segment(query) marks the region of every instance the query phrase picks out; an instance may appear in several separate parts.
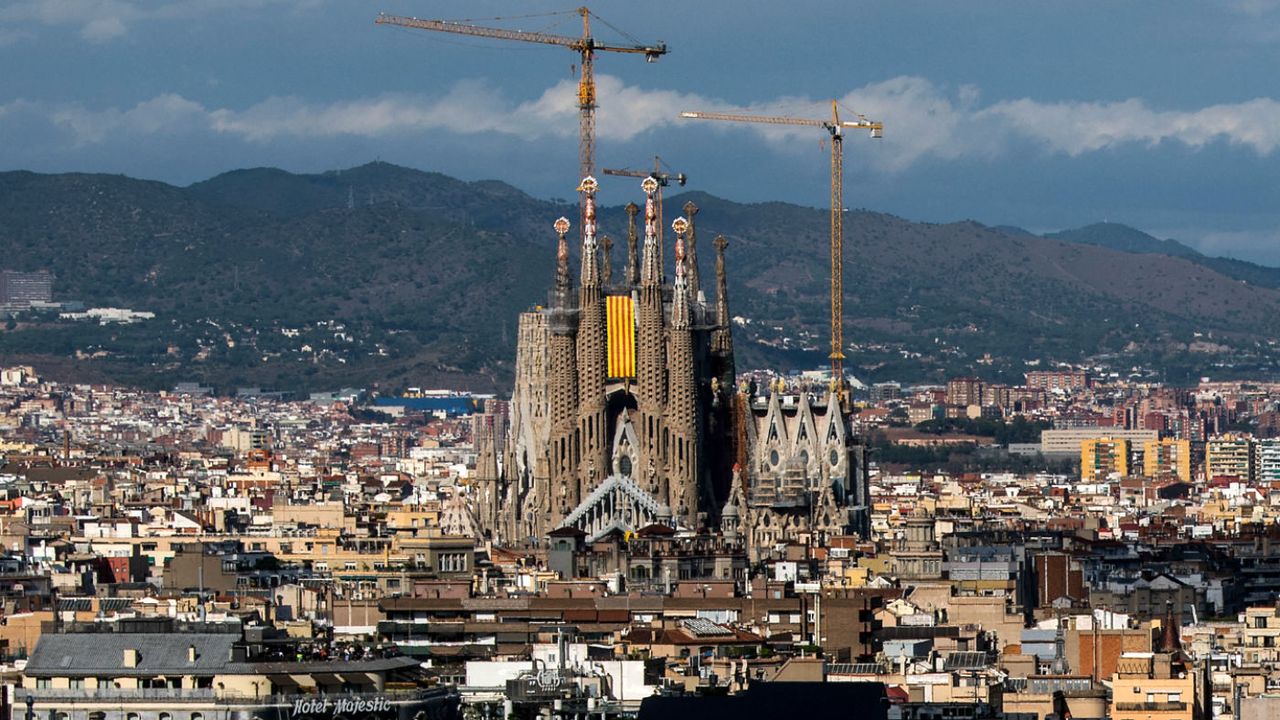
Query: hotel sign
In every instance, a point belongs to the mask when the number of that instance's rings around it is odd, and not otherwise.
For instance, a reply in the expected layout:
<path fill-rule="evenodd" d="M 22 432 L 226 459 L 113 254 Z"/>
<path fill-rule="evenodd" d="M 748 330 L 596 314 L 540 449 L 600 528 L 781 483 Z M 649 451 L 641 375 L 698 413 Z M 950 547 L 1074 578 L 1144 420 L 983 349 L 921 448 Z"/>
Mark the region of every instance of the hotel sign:
<path fill-rule="evenodd" d="M 290 718 L 314 720 L 343 717 L 350 718 L 371 718 L 394 717 L 398 714 L 396 708 L 390 700 L 385 697 L 339 697 L 300 698 L 295 700 L 291 709 Z"/>

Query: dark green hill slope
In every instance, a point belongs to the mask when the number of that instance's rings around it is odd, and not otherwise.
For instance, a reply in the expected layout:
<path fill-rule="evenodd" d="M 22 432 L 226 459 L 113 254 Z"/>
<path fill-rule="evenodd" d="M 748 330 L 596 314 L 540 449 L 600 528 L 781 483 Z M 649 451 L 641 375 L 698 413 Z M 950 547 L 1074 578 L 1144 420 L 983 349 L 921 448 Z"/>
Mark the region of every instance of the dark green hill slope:
<path fill-rule="evenodd" d="M 1103 222 L 1043 235 L 1048 238 L 1083 244 L 1094 245 L 1132 253 L 1164 254 L 1179 257 L 1201 257 L 1200 253 L 1190 247 L 1171 239 L 1161 240 L 1144 232 L 1120 223 Z"/>
<path fill-rule="evenodd" d="M 100 327 L 35 316 L 0 334 L 0 361 L 35 360 L 66 375 L 165 386 L 179 380 L 199 380 L 227 388 L 255 385 L 284 389 L 323 389 L 352 384 L 447 385 L 484 390 L 509 386 L 518 312 L 545 300 L 553 265 L 552 221 L 561 214 L 576 217 L 575 207 L 534 199 L 501 182 L 467 182 L 375 162 L 339 172 L 302 176 L 269 169 L 234 171 L 184 189 L 116 176 L 0 173 L 0 248 L 6 268 L 49 269 L 57 275 L 55 298 L 151 311 L 158 317 L 135 325 Z M 854 343 L 849 367 L 867 379 L 937 380 L 959 371 L 1017 379 L 1028 361 L 1119 354 L 1125 363 L 1158 362 L 1188 374 L 1214 367 L 1221 357 L 1186 352 L 1197 331 L 1234 350 L 1233 361 L 1241 370 L 1259 345 L 1280 333 L 1280 292 L 1261 282 L 1240 283 L 1234 261 L 1131 252 L 986 228 L 975 223 L 925 224 L 860 210 L 846 218 L 846 338 Z M 780 203 L 738 204 L 698 192 L 667 198 L 667 223 L 687 200 L 696 203 L 704 289 L 713 292 L 715 234 L 727 235 L 732 311 L 743 319 L 734 334 L 743 367 L 814 367 L 827 353 L 828 216 L 825 211 Z M 642 198 L 603 195 L 602 231 L 615 237 L 615 271 L 625 255 L 624 203 Z"/>

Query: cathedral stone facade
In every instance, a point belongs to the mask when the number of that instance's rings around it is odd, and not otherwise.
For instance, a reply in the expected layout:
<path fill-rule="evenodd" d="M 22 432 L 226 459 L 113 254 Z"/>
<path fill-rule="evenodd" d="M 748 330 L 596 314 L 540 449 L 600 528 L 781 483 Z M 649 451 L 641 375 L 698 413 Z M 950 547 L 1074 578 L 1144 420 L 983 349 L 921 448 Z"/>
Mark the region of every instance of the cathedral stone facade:
<path fill-rule="evenodd" d="M 567 219 L 556 221 L 557 265 L 548 305 L 520 315 L 514 390 L 503 422 L 477 422 L 477 461 L 472 494 L 476 517 L 485 534 L 501 545 L 537 544 L 556 528 L 577 527 L 590 540 L 659 523 L 685 531 L 722 531 L 758 548 L 804 533 L 838 534 L 861 530 L 857 508 L 866 505 L 864 455 L 852 440 L 836 394 L 789 394 L 779 385 L 763 396 L 736 386 L 723 237 L 716 237 L 714 301 L 709 301 L 700 283 L 697 260 L 696 206 L 687 202 L 684 216 L 674 221 L 674 280 L 666 281 L 657 217 L 656 181 L 644 180 L 643 237 L 637 235 L 638 206 L 628 204 L 628 249 L 621 277 L 613 275 L 609 238 L 597 239 L 594 178 L 583 179 L 582 247 L 576 285 L 570 265 Z"/>

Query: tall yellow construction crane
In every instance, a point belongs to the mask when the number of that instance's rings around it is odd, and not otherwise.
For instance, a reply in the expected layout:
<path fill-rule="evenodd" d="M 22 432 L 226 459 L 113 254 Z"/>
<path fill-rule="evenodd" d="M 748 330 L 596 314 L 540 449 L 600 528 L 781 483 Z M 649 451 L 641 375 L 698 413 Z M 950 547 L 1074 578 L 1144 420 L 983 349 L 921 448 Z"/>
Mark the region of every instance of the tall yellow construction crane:
<path fill-rule="evenodd" d="M 580 115 L 580 179 L 594 175 L 594 160 L 596 89 L 593 70 L 595 52 L 609 52 L 643 54 L 648 62 L 654 62 L 668 51 L 665 43 L 654 44 L 616 45 L 603 43 L 594 39 L 591 32 L 590 20 L 593 16 L 600 22 L 613 27 L 583 6 L 577 9 L 582 21 L 582 37 L 565 36 L 541 32 L 532 32 L 480 26 L 456 21 L 431 20 L 380 14 L 375 23 L 481 37 L 555 45 L 568 48 L 580 54 L 580 74 L 578 96 Z"/>
<path fill-rule="evenodd" d="M 652 177 L 658 184 L 656 196 L 658 217 L 657 218 L 659 247 L 662 247 L 663 231 L 664 226 L 662 197 L 663 189 L 669 186 L 673 178 L 679 186 L 685 186 L 688 177 L 682 173 L 672 174 L 662 169 L 664 164 L 659 156 L 654 156 L 654 169 L 650 171 L 643 171 L 627 169 L 614 169 L 606 168 L 601 171 L 607 175 L 640 178 Z"/>
<path fill-rule="evenodd" d="M 681 118 L 819 127 L 824 128 L 831 135 L 831 239 L 830 243 L 831 263 L 830 291 L 831 295 L 831 350 L 832 382 L 843 404 L 847 399 L 847 391 L 843 371 L 843 251 L 843 131 L 848 128 L 869 130 L 872 138 L 882 138 L 883 125 L 858 115 L 855 121 L 841 120 L 839 113 L 839 104 L 833 100 L 831 104 L 831 119 L 824 120 L 778 116 L 743 115 L 712 112 L 681 112 Z"/>

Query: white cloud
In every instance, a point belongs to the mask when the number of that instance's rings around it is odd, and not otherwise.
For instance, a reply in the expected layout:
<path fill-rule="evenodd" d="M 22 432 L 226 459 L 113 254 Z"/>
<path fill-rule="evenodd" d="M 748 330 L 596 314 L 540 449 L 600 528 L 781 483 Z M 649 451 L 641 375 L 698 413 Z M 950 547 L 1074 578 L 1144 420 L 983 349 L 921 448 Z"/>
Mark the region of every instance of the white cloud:
<path fill-rule="evenodd" d="M 1163 142 L 1176 142 L 1194 149 L 1219 141 L 1245 146 L 1262 155 L 1270 155 L 1280 144 L 1280 103 L 1268 98 L 1258 98 L 1240 103 L 1218 105 L 1192 111 L 1155 111 L 1138 98 L 1109 103 L 1040 103 L 1027 99 L 999 103 L 981 111 L 980 116 L 1009 131 L 1040 143 L 1053 152 L 1074 156 L 1126 143 L 1153 145 Z"/>
<path fill-rule="evenodd" d="M 436 99 L 405 95 L 390 95 L 326 104 L 313 103 L 294 97 L 271 98 L 243 110 L 217 109 L 208 113 L 211 128 L 218 133 L 240 136 L 251 142 L 266 142 L 284 138 L 326 138 L 340 136 L 380 137 L 394 134 L 428 130 L 440 130 L 465 134 L 483 132 L 520 133 L 520 120 L 509 106 L 504 106 L 499 95 L 481 83 L 461 82 L 445 95 Z M 531 135 L 546 135 L 538 124 L 531 122 L 526 130 Z"/>
<path fill-rule="evenodd" d="M 978 89 L 969 85 L 949 90 L 920 77 L 903 76 L 857 88 L 842 97 L 839 102 L 885 124 L 885 138 L 872 148 L 869 141 L 848 144 L 881 170 L 898 171 L 928 160 L 991 159 L 1029 142 L 1047 153 L 1072 157 L 1124 145 L 1152 146 L 1172 142 L 1196 150 L 1217 142 L 1242 147 L 1265 157 L 1280 147 L 1280 103 L 1268 97 L 1190 110 L 1156 110 L 1139 98 L 1113 102 L 1043 102 L 1025 98 L 982 105 Z M 555 84 L 533 99 L 516 102 L 485 83 L 464 80 L 440 96 L 393 94 L 321 104 L 298 97 L 272 97 L 245 108 L 209 108 L 179 95 L 162 95 L 127 109 L 89 110 L 80 105 L 38 106 L 49 123 L 67 130 L 76 146 L 105 143 L 116 137 L 199 131 L 259 144 L 344 137 L 378 138 L 435 131 L 458 134 L 494 133 L 527 139 L 574 137 L 578 130 L 575 83 L 567 80 Z M 701 123 L 676 119 L 681 110 L 706 110 L 758 114 L 793 114 L 814 118 L 826 118 L 830 106 L 810 98 L 788 97 L 742 107 L 694 94 L 629 86 L 613 76 L 598 76 L 598 138 L 620 142 L 678 124 L 691 128 Z M 781 148 L 822 136 L 811 127 L 701 122 L 717 133 L 749 132 Z"/>
<path fill-rule="evenodd" d="M 123 19 L 117 16 L 108 16 L 94 19 L 85 24 L 80 33 L 84 39 L 96 42 L 106 41 L 124 35 L 127 31 Z"/>
<path fill-rule="evenodd" d="M 138 104 L 127 110 L 88 111 L 78 106 L 66 106 L 47 113 L 52 124 L 70 132 L 73 144 L 78 147 L 103 143 L 112 138 L 118 138 L 127 143 L 140 136 L 149 137 L 173 134 L 207 126 L 208 113 L 201 105 L 175 94 L 165 94 Z M 33 109 L 32 104 L 26 103 L 26 109 Z"/>
<path fill-rule="evenodd" d="M 1050 153 L 1075 156 L 1128 144 L 1153 146 L 1170 141 L 1197 150 L 1216 142 L 1245 147 L 1262 156 L 1271 155 L 1280 145 L 1280 102 L 1266 97 L 1186 111 L 1154 110 L 1139 98 L 1115 102 L 1043 102 L 1027 98 L 980 105 L 978 88 L 964 85 L 951 92 L 921 77 L 903 76 L 855 89 L 839 99 L 841 103 L 885 124 L 883 145 L 869 156 L 884 169 L 901 170 L 924 159 L 993 158 L 1005 152 L 1017 141 L 1031 141 Z M 777 114 L 786 105 L 815 108 L 814 100 L 789 98 L 766 105 L 741 108 L 711 108 L 755 114 L 764 110 Z M 772 141 L 798 138 L 806 129 L 751 125 L 757 133 Z M 804 114 L 810 117 L 823 117 L 826 111 L 819 107 Z"/>
<path fill-rule="evenodd" d="M 949 160 L 967 156 L 989 157 L 1000 151 L 1000 138 L 987 132 L 974 118 L 980 94 L 974 86 L 962 86 L 952 97 L 924 78 L 904 76 L 872 84 L 851 92 L 841 99 L 841 104 L 885 124 L 883 146 L 874 152 L 873 158 L 884 167 L 899 171 L 926 157 L 933 157 Z"/>
<path fill-rule="evenodd" d="M 80 36 L 87 40 L 98 42 L 118 37 L 127 31 L 127 25 L 143 15 L 144 11 L 138 4 L 121 0 L 20 0 L 10 3 L 0 10 L 0 25 L 6 26 L 10 31 L 21 30 L 28 32 L 27 28 L 33 25 L 49 27 L 78 27 Z"/>
<path fill-rule="evenodd" d="M 81 38 L 93 42 L 106 42 L 123 36 L 138 22 L 153 20 L 182 20 L 223 13 L 237 12 L 270 6 L 284 6 L 296 9 L 312 9 L 325 0 L 13 0 L 0 7 L 0 45 L 6 44 L 5 37 L 21 39 L 33 38 L 32 26 L 77 28 Z"/>

